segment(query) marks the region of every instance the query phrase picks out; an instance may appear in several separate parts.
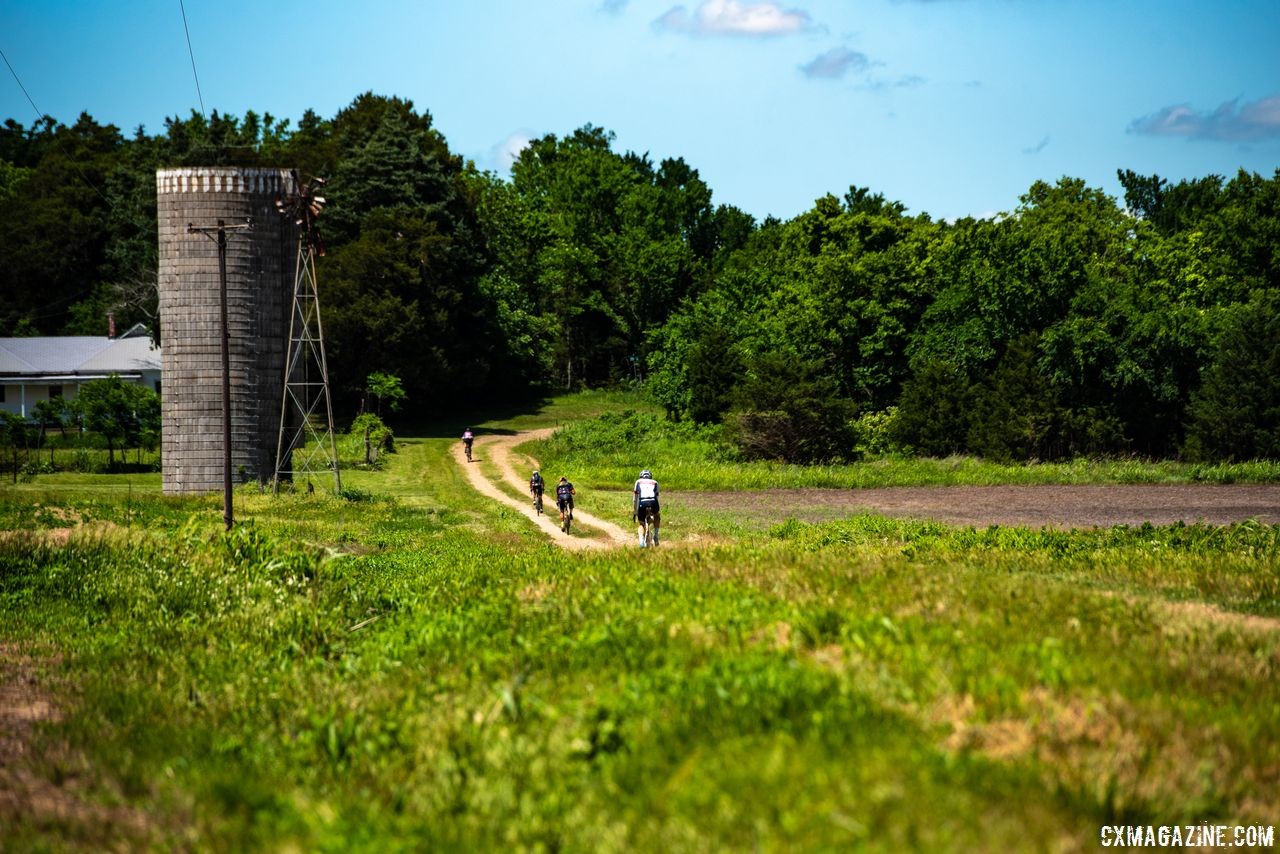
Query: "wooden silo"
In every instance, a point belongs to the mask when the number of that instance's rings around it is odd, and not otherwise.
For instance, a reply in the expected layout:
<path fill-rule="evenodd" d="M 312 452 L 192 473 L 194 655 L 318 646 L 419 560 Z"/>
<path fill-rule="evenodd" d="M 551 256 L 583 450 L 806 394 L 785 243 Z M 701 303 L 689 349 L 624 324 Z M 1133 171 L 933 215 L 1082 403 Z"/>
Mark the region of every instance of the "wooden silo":
<path fill-rule="evenodd" d="M 221 220 L 230 225 L 252 220 L 253 228 L 229 233 L 226 254 L 232 426 L 232 473 L 235 481 L 270 480 L 274 472 L 283 382 L 288 315 L 297 241 L 295 227 L 276 212 L 275 199 L 294 190 L 289 169 L 227 167 L 187 167 L 157 170 L 160 327 L 163 345 L 161 394 L 163 490 L 168 494 L 213 492 L 223 484 L 220 292 L 217 244 L 204 235 L 188 232 L 188 226 L 211 227 Z"/>

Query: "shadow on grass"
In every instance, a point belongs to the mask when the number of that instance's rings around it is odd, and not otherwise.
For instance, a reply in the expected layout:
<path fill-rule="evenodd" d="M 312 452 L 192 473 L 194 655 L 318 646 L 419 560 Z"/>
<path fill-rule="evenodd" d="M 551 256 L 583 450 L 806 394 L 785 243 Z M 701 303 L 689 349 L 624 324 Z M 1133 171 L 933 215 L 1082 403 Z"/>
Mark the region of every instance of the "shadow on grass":
<path fill-rule="evenodd" d="M 488 403 L 472 410 L 461 405 L 456 407 L 457 414 L 440 415 L 416 414 L 389 419 L 388 423 L 397 435 L 428 439 L 460 438 L 465 429 L 470 428 L 475 436 L 498 435 L 514 435 L 517 431 L 504 428 L 483 428 L 475 425 L 506 420 L 544 409 L 553 402 L 549 396 L 539 396 L 521 400 L 514 400 L 500 404 Z"/>

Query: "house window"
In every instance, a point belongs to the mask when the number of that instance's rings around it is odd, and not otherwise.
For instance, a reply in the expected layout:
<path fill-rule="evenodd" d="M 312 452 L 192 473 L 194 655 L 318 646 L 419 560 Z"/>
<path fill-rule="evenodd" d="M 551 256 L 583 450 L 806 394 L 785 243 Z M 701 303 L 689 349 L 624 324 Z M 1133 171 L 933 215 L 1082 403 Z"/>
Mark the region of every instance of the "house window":
<path fill-rule="evenodd" d="M 48 391 L 48 395 L 50 399 L 57 398 L 61 398 L 63 395 L 63 387 L 60 385 L 50 385 Z"/>
<path fill-rule="evenodd" d="M 158 397 L 161 393 L 161 381 L 157 380 L 154 386 L 154 391 Z"/>
<path fill-rule="evenodd" d="M 6 399 L 7 386 L 3 385 L 0 385 L 0 403 L 5 403 Z"/>

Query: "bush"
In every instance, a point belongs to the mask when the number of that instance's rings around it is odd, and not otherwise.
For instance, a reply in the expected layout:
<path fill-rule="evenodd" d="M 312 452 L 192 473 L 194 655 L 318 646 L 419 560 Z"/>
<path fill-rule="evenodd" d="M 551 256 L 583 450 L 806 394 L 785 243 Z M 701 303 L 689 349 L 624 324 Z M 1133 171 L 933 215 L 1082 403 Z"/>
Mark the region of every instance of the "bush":
<path fill-rule="evenodd" d="M 82 447 L 74 450 L 69 465 L 70 470 L 79 473 L 96 473 L 106 465 L 95 462 L 95 457 L 86 449 Z"/>
<path fill-rule="evenodd" d="M 1193 399 L 1190 409 L 1191 423 L 1183 452 L 1194 461 L 1236 461 L 1280 457 L 1280 293 L 1257 293 L 1249 303 L 1236 307 L 1230 314 L 1218 339 L 1214 361 L 1204 374 L 1202 387 Z"/>
<path fill-rule="evenodd" d="M 862 413 L 850 426 L 853 439 L 853 451 L 855 458 L 887 456 L 896 453 L 900 450 L 893 438 L 894 427 L 898 411 L 896 407 L 890 407 L 885 410 Z"/>
<path fill-rule="evenodd" d="M 51 474 L 56 473 L 57 469 L 48 459 L 28 459 L 21 467 L 21 474 L 28 476 L 33 476 L 43 474 Z"/>
<path fill-rule="evenodd" d="M 362 456 L 366 465 L 377 465 L 381 453 L 395 453 L 394 433 L 379 417 L 371 413 L 366 412 L 357 417 L 353 422 L 343 442 L 347 454 L 351 456 Z"/>
<path fill-rule="evenodd" d="M 965 371 L 957 365 L 939 361 L 930 361 L 921 365 L 903 387 L 896 418 L 892 424 L 891 435 L 894 441 L 905 449 L 927 456 L 946 457 L 965 451 L 970 424 L 974 391 Z"/>
<path fill-rule="evenodd" d="M 969 451 L 991 460 L 1009 462 L 1051 459 L 1059 455 L 1063 443 L 1058 440 L 1059 412 L 1048 382 L 1037 366 L 1037 337 L 1032 333 L 1011 343 L 990 378 L 972 388 L 972 406 L 966 444 Z"/>
<path fill-rule="evenodd" d="M 841 396 L 837 384 L 821 362 L 803 360 L 794 354 L 778 352 L 759 355 L 734 394 L 735 408 L 727 420 L 730 435 L 746 459 L 772 459 L 795 463 L 808 463 L 844 460 L 853 455 L 852 403 Z"/>

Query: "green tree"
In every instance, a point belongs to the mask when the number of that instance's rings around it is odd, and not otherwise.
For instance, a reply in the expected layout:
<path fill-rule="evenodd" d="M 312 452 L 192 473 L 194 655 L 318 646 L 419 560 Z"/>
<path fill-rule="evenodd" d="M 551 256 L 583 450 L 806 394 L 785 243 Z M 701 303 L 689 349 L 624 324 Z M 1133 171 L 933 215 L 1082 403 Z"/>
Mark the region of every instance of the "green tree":
<path fill-rule="evenodd" d="M 30 447 L 32 438 L 30 428 L 23 417 L 17 414 L 6 411 L 0 411 L 0 447 L 4 448 L 10 461 L 13 483 L 17 482 L 22 460 Z"/>
<path fill-rule="evenodd" d="M 10 161 L 28 170 L 15 186 L 8 202 L 0 206 L 0 292 L 6 295 L 0 306 L 0 332 L 13 331 L 24 317 L 42 334 L 53 334 L 65 325 L 71 304 L 88 294 L 103 272 L 108 241 L 106 177 L 124 140 L 115 126 L 99 124 L 85 113 L 71 126 L 36 123 L 23 140 L 8 139 L 7 147 L 24 151 L 29 162 Z"/>
<path fill-rule="evenodd" d="M 57 396 L 36 402 L 32 408 L 32 413 L 40 428 L 39 447 L 45 447 L 48 426 L 57 426 L 61 432 L 64 436 L 68 415 L 68 404 L 62 396 Z M 52 460 L 52 448 L 50 454 Z"/>
<path fill-rule="evenodd" d="M 733 403 L 734 390 L 743 377 L 743 363 L 729 330 L 720 325 L 711 325 L 689 348 L 686 359 L 690 391 L 688 414 L 697 423 L 717 423 Z"/>
<path fill-rule="evenodd" d="M 105 379 L 92 381 L 83 385 L 73 403 L 86 429 L 100 434 L 107 441 L 109 456 L 108 467 L 115 468 L 115 448 L 137 447 L 151 437 L 160 434 L 160 397 L 144 386 L 125 382 L 116 374 Z"/>
<path fill-rule="evenodd" d="M 974 394 L 973 384 L 966 372 L 959 365 L 939 360 L 930 360 L 918 365 L 913 374 L 904 384 L 892 428 L 891 437 L 895 445 L 926 456 L 943 457 L 967 451 L 971 426 Z"/>
<path fill-rule="evenodd" d="M 1029 333 L 1011 344 L 988 380 L 973 387 L 969 425 L 965 445 L 968 450 L 986 458 L 1003 461 L 1024 461 L 1055 458 L 1060 455 L 1058 408 L 1051 388 L 1039 368 L 1038 335 Z"/>
<path fill-rule="evenodd" d="M 853 404 L 841 396 L 830 371 L 821 363 L 805 360 L 793 352 L 760 353 L 750 362 L 743 380 L 735 389 L 732 411 L 728 419 L 734 441 L 746 459 L 774 459 L 797 463 L 812 463 L 847 459 L 852 452 L 853 438 L 851 423 L 854 413 Z"/>
<path fill-rule="evenodd" d="M 480 285 L 488 264 L 486 247 L 479 231 L 475 182 L 465 174 L 463 164 L 431 126 L 431 116 L 414 112 L 412 102 L 365 94 L 337 116 L 324 134 L 339 156 L 327 194 L 330 201 L 322 226 L 332 249 L 317 270 L 327 293 L 325 323 L 334 385 L 359 400 L 369 374 L 393 365 L 409 398 L 422 404 L 459 395 L 464 391 L 502 386 L 506 375 L 496 309 Z"/>
<path fill-rule="evenodd" d="M 743 226 L 727 209 L 719 221 L 711 204 L 711 192 L 695 170 L 678 157 L 664 160 L 655 168 L 647 156 L 612 151 L 613 134 L 588 124 L 562 139 L 550 134 L 530 143 L 513 165 L 509 189 L 494 181 L 488 191 L 494 200 L 483 204 L 494 235 L 495 275 L 507 291 L 529 295 L 532 304 L 522 310 L 541 319 L 530 325 L 551 335 L 544 352 L 550 355 L 551 373 L 561 385 L 598 384 L 630 376 L 636 359 L 644 356 L 650 332 L 664 322 L 685 299 L 702 289 L 712 260 L 721 247 L 721 219 L 728 233 Z"/>
<path fill-rule="evenodd" d="M 365 408 L 367 409 L 367 397 L 376 398 L 377 404 L 376 414 L 380 417 L 384 401 L 392 412 L 398 410 L 406 395 L 399 377 L 392 374 L 380 372 L 373 372 L 366 379 L 366 399 Z"/>
<path fill-rule="evenodd" d="M 1231 310 L 1217 339 L 1214 356 L 1190 408 L 1191 424 L 1184 452 L 1193 459 L 1236 461 L 1263 458 L 1280 459 L 1280 291 L 1257 292 L 1250 301 Z"/>
<path fill-rule="evenodd" d="M 1087 282 L 1075 295 L 1068 316 L 1044 329 L 1041 341 L 1045 377 L 1064 407 L 1071 412 L 1077 436 L 1071 443 L 1089 445 L 1104 436 L 1115 435 L 1116 442 L 1106 450 L 1161 455 L 1175 454 L 1182 440 L 1189 397 L 1198 384 L 1201 368 L 1208 360 L 1211 330 L 1222 305 L 1233 302 L 1236 289 L 1218 254 L 1199 231 L 1164 236 L 1148 222 L 1136 222 L 1122 252 L 1114 252 L 1090 262 Z"/>

